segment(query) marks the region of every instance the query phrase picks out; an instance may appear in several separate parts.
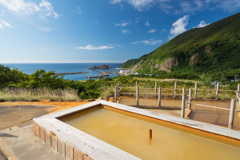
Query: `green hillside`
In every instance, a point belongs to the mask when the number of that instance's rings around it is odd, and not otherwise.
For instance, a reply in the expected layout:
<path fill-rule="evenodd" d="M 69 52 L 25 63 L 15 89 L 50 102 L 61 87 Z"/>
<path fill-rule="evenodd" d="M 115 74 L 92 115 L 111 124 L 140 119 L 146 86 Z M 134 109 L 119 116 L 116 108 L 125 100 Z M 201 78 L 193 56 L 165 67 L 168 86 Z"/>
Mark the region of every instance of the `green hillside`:
<path fill-rule="evenodd" d="M 231 16 L 224 19 L 211 24 L 203 28 L 195 28 L 181 34 L 161 46 L 152 52 L 148 54 L 144 55 L 138 59 L 129 60 L 121 65 L 122 68 L 130 68 L 137 72 L 144 73 L 155 73 L 164 70 L 168 72 L 175 72 L 210 73 L 220 72 L 228 70 L 234 70 L 240 68 L 240 13 Z"/>

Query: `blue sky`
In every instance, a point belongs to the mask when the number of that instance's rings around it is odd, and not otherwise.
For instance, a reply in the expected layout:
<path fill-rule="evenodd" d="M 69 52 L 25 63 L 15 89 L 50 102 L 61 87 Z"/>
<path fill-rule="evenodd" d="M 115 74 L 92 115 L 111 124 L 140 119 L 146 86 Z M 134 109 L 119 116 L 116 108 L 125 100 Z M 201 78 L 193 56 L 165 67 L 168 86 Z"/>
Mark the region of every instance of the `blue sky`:
<path fill-rule="evenodd" d="M 240 0 L 0 0 L 0 63 L 87 63 L 94 62 L 106 63 L 115 62 L 120 63 L 130 59 L 137 58 L 152 51 L 176 36 L 195 27 L 203 27 L 214 22 L 239 12 L 240 8 Z"/>

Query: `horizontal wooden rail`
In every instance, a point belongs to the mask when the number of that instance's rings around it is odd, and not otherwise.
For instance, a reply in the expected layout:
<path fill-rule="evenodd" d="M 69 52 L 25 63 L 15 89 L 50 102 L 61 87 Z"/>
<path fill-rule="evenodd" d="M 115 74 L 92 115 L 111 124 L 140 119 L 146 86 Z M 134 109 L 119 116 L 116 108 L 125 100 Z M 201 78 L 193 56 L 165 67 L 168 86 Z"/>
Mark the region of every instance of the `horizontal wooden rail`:
<path fill-rule="evenodd" d="M 191 103 L 192 104 L 190 105 L 201 106 L 208 108 L 213 108 L 223 110 L 227 110 L 228 111 L 231 109 L 225 108 L 224 108 L 212 106 L 205 105 L 201 104 Z M 236 112 L 240 112 L 240 110 L 235 110 Z M 185 102 L 188 104 L 191 104 L 187 102 L 189 101 L 187 101 Z"/>
<path fill-rule="evenodd" d="M 158 93 L 138 93 L 141 95 L 158 95 Z M 126 92 L 120 92 L 120 94 L 137 94 L 134 92 L 130 92 L 132 93 Z M 172 95 L 174 94 L 162 93 L 160 94 L 163 95 Z M 183 94 L 175 94 L 180 96 Z"/>
<path fill-rule="evenodd" d="M 197 89 L 197 91 L 214 91 L 215 92 L 217 90 L 213 89 Z"/>
<path fill-rule="evenodd" d="M 126 92 L 120 92 L 120 94 L 137 94 L 134 92 L 130 92 L 132 93 Z"/>
<path fill-rule="evenodd" d="M 224 91 L 229 92 L 235 92 L 237 90 L 218 90 L 222 92 Z"/>
<path fill-rule="evenodd" d="M 138 89 L 147 90 L 156 90 L 156 88 L 140 88 Z"/>
<path fill-rule="evenodd" d="M 136 89 L 136 87 L 119 87 L 122 89 L 127 88 L 132 89 Z"/>

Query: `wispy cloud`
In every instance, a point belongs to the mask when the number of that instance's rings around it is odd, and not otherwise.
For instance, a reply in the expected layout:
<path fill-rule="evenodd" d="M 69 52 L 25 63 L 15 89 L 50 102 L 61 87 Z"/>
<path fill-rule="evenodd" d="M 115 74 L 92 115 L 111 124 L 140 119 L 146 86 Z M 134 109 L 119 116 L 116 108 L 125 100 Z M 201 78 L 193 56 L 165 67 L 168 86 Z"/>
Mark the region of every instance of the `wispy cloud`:
<path fill-rule="evenodd" d="M 129 4 L 135 9 L 139 11 L 142 11 L 148 9 L 154 4 L 158 1 L 163 1 L 161 0 L 110 0 L 110 3 L 113 4 L 118 4 L 122 2 L 127 2 Z"/>
<path fill-rule="evenodd" d="M 158 7 L 166 13 L 168 14 L 172 13 L 176 14 L 180 14 L 205 10 L 210 10 L 219 8 L 224 10 L 227 11 L 237 11 L 240 7 L 240 1 L 238 0 L 189 0 L 110 0 L 110 3 L 115 4 L 119 4 L 126 3 L 133 7 L 135 9 L 139 11 L 142 11 L 150 9 L 152 7 Z"/>
<path fill-rule="evenodd" d="M 146 26 L 150 27 L 150 23 L 147 21 L 146 20 L 145 26 Z"/>
<path fill-rule="evenodd" d="M 153 38 L 152 38 L 148 40 L 137 41 L 130 44 L 138 44 L 151 45 L 156 45 L 162 42 L 162 40 L 157 40 Z"/>
<path fill-rule="evenodd" d="M 133 8 L 137 9 L 138 11 L 142 11 L 146 9 L 148 9 L 157 1 L 155 0 L 128 0 L 128 3 L 133 6 Z"/>
<path fill-rule="evenodd" d="M 12 25 L 5 21 L 0 19 L 0 29 L 3 29 L 7 27 L 10 28 L 12 27 Z"/>
<path fill-rule="evenodd" d="M 223 10 L 231 11 L 235 11 L 239 9 L 240 9 L 240 1 L 238 0 L 219 0 L 220 2 L 219 7 L 225 9 Z"/>
<path fill-rule="evenodd" d="M 108 46 L 113 46 L 118 47 L 122 47 L 122 45 L 116 44 L 108 44 Z"/>
<path fill-rule="evenodd" d="M 167 30 L 166 29 L 162 29 L 161 32 L 166 32 Z"/>
<path fill-rule="evenodd" d="M 149 33 L 154 33 L 158 30 L 154 29 L 152 29 L 147 32 Z"/>
<path fill-rule="evenodd" d="M 0 0 L 0 5 L 1 5 L 6 9 L 12 12 L 17 14 L 28 15 L 37 14 L 42 18 L 51 17 L 58 18 L 59 16 L 54 10 L 51 3 L 47 0 L 41 0 L 39 4 L 36 3 L 32 1 L 28 0 L 29 1 L 23 0 Z"/>
<path fill-rule="evenodd" d="M 135 20 L 135 23 L 138 24 L 140 20 L 141 19 L 137 17 Z"/>
<path fill-rule="evenodd" d="M 80 7 L 78 7 L 76 13 L 78 14 L 82 14 L 82 8 Z"/>
<path fill-rule="evenodd" d="M 119 3 L 123 0 L 110 0 L 110 3 L 115 4 Z"/>
<path fill-rule="evenodd" d="M 124 22 L 122 23 L 116 23 L 115 26 L 124 27 L 125 27 L 131 23 L 129 22 Z"/>
<path fill-rule="evenodd" d="M 121 32 L 125 34 L 131 33 L 132 32 L 127 29 L 122 29 Z"/>
<path fill-rule="evenodd" d="M 98 50 L 111 49 L 115 47 L 111 46 L 96 46 L 98 47 L 91 45 L 87 45 L 84 47 L 80 46 L 76 48 L 78 49 L 83 50 Z"/>
<path fill-rule="evenodd" d="M 186 31 L 186 27 L 188 24 L 189 17 L 190 16 L 186 15 L 180 18 L 175 22 L 172 24 L 172 28 L 170 30 L 170 34 L 169 39 L 171 39 L 180 34 Z"/>

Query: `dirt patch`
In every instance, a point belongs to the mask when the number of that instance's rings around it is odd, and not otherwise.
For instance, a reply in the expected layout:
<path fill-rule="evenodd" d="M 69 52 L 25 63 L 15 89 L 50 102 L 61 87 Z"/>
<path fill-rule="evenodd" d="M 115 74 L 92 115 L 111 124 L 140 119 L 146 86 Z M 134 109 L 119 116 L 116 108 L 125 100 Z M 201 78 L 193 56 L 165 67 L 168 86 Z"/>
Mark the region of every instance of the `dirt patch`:
<path fill-rule="evenodd" d="M 56 110 L 56 108 L 51 106 L 36 106 L 32 105 L 16 106 L 5 106 L 1 105 L 0 108 L 0 129 L 2 129 L 7 128 L 12 126 L 21 124 L 22 123 L 30 120 L 34 118 L 48 113 L 51 111 Z"/>
<path fill-rule="evenodd" d="M 55 112 L 73 107 L 83 104 L 87 103 L 89 102 L 2 102 L 4 103 L 0 103 L 0 129 L 8 128 L 9 127 L 22 124 L 23 123 L 33 119 L 33 118 L 41 116 L 46 114 Z"/>

